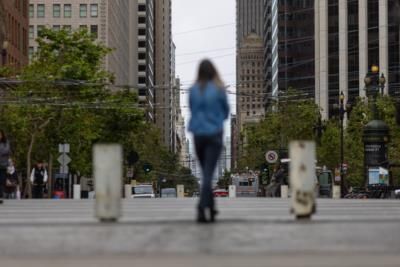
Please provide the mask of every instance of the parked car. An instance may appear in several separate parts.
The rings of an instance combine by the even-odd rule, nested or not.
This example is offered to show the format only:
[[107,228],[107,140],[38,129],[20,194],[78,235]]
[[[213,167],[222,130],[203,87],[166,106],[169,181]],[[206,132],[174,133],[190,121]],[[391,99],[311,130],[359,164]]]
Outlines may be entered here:
[[217,189],[216,191],[215,189],[213,193],[214,197],[227,197],[229,196],[229,192],[227,190],[223,189]]
[[133,187],[132,188],[132,198],[155,198],[155,195],[153,187],[151,184],[143,184],[141,185],[137,185]]
[[165,188],[161,189],[161,198],[177,198],[177,192],[175,188]]

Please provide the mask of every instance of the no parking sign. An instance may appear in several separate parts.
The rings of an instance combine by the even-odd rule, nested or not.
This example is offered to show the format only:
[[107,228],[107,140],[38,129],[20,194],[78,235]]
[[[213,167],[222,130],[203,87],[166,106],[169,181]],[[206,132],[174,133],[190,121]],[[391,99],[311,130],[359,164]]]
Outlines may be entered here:
[[278,160],[278,155],[276,151],[268,151],[265,156],[266,157],[266,161],[271,164],[273,164],[277,162]]

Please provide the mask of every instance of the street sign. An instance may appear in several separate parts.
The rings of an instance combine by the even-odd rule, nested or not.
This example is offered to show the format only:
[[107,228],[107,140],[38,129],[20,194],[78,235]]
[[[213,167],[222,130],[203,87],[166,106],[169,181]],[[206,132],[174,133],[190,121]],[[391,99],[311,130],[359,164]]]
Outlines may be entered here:
[[70,144],[59,144],[59,153],[70,153]]
[[63,165],[67,165],[71,162],[71,158],[66,154],[61,154],[58,158],[58,162]]
[[69,168],[66,164],[65,166],[61,165],[60,168],[60,174],[68,174],[69,172]]
[[278,152],[272,151],[268,151],[265,156],[266,157],[266,161],[271,164],[273,164],[277,162],[279,157],[277,153]]
[[127,177],[129,178],[133,178],[134,172],[133,168],[128,168],[127,171]]

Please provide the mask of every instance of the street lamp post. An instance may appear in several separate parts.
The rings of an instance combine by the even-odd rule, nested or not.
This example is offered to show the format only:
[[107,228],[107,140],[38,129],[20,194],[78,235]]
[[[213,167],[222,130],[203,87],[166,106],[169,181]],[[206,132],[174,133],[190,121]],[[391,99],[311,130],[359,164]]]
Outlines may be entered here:
[[340,97],[340,104],[339,108],[340,116],[340,182],[341,192],[342,198],[345,194],[345,190],[344,173],[343,164],[344,166],[344,120],[346,112],[347,112],[344,103],[345,97],[342,91]]
[[370,74],[368,73],[364,80],[367,96],[372,105],[373,118],[364,128],[363,140],[364,142],[364,167],[367,180],[366,184],[369,185],[380,183],[380,181],[375,181],[372,176],[369,178],[369,169],[372,168],[389,167],[388,160],[388,144],[390,136],[389,133],[389,128],[385,122],[379,119],[376,100],[378,95],[383,93],[385,87],[386,81],[384,74],[379,74],[379,66],[372,66]]

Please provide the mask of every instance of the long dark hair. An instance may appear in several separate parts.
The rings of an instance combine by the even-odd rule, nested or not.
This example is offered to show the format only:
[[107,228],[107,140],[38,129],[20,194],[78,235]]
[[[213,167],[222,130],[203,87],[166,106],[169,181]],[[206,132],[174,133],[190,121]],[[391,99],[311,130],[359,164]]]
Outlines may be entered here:
[[0,143],[6,143],[7,142],[7,138],[5,134],[4,130],[0,129],[1,138],[0,139]]
[[200,63],[198,71],[197,83],[202,87],[200,88],[204,88],[208,82],[213,81],[219,88],[224,89],[224,85],[219,75],[217,70],[214,66],[210,60],[206,59]]

